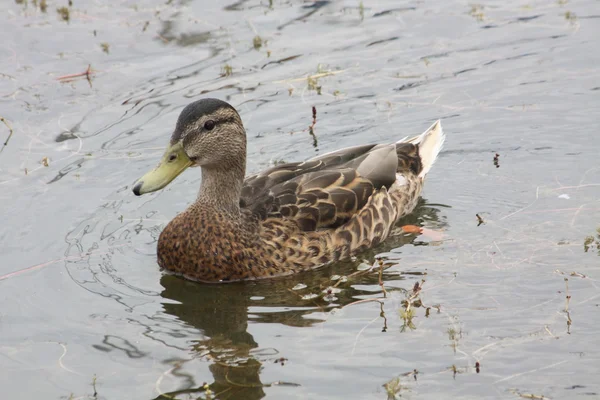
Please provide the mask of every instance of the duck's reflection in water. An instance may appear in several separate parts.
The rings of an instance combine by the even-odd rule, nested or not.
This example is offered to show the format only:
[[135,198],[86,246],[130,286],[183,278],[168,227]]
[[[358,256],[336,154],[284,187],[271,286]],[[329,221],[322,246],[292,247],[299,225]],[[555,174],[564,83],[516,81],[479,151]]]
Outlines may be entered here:
[[[263,362],[276,362],[281,357],[276,349],[260,347],[248,330],[248,323],[252,320],[267,323],[278,323],[295,326],[309,326],[322,320],[303,317],[311,313],[339,306],[317,299],[311,301],[303,300],[301,294],[291,290],[300,281],[315,291],[331,284],[330,277],[322,272],[317,272],[286,279],[218,285],[214,284],[199,284],[168,275],[163,276],[161,283],[164,288],[162,296],[179,303],[167,303],[163,305],[165,312],[202,331],[203,339],[193,340],[191,348],[197,356],[211,361],[209,368],[215,380],[212,384],[166,394],[158,398],[187,398],[183,394],[188,394],[205,392],[207,388],[220,399],[259,399],[264,397],[264,384],[259,377]],[[268,311],[248,313],[251,306],[260,306]]]

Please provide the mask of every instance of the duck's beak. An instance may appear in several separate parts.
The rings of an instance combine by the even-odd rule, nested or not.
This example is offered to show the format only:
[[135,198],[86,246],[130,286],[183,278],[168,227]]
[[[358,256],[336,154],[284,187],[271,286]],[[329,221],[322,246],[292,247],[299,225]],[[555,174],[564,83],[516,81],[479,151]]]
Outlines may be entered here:
[[166,186],[193,163],[184,151],[182,142],[177,143],[168,147],[163,156],[159,164],[151,171],[147,173],[134,184],[133,189],[133,193],[138,196],[159,190]]

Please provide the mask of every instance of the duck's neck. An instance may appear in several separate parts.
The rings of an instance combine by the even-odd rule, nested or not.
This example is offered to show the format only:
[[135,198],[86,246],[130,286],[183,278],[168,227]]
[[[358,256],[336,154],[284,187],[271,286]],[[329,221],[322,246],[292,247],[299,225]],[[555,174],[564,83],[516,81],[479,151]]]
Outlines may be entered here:
[[238,216],[240,212],[239,202],[245,173],[245,157],[226,166],[208,167],[202,167],[202,180],[197,200],[200,205],[208,206],[216,211]]

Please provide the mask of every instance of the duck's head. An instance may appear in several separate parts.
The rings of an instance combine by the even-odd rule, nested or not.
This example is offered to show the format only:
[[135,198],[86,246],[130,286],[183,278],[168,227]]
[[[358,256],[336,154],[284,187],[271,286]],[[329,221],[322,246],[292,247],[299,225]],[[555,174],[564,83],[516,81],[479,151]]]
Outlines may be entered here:
[[202,99],[187,105],[180,114],[174,131],[171,137],[169,145],[157,167],[151,171],[147,173],[134,184],[133,191],[136,196],[162,189],[186,169],[191,166],[199,166],[212,169],[227,169],[237,167],[241,164],[245,164],[246,148],[246,134],[240,117],[236,110],[229,103],[216,99]]

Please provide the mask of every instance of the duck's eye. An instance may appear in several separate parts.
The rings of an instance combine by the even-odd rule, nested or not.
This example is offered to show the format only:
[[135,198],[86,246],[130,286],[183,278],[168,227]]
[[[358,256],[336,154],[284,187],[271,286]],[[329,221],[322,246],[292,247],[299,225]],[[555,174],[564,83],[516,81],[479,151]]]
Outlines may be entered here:
[[215,122],[213,120],[209,120],[204,123],[204,129],[208,130],[208,131],[212,130],[215,126]]

